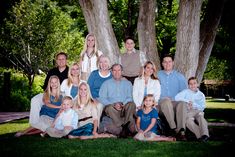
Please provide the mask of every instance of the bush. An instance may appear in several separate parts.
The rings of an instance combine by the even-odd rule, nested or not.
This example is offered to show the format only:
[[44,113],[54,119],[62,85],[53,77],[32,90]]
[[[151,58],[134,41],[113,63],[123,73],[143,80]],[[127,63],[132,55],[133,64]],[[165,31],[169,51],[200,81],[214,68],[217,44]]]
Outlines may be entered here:
[[43,90],[41,87],[42,86],[44,81],[45,75],[36,75],[34,82],[31,88],[29,87],[28,80],[23,73],[14,69],[6,69],[0,68],[1,79],[1,82],[3,82],[2,80],[4,80],[4,72],[10,72],[11,74],[9,85],[10,95],[7,97],[3,97],[5,91],[3,90],[7,88],[7,87],[2,88],[4,87],[3,83],[0,84],[1,101],[2,99],[3,101],[2,106],[0,109],[2,111],[29,111],[30,107],[30,101],[33,96],[44,91]]

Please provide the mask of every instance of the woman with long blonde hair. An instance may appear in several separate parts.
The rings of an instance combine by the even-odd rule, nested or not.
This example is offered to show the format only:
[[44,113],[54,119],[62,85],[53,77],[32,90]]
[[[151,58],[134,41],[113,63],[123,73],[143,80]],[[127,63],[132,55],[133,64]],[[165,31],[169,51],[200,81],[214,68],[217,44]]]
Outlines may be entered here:
[[61,85],[61,91],[64,96],[69,96],[73,98],[74,101],[77,97],[78,93],[78,87],[82,81],[83,83],[84,81],[80,79],[80,68],[79,63],[75,63],[77,62],[74,63],[69,67],[68,78],[63,81]]
[[91,33],[86,36],[86,37],[83,49],[80,56],[81,75],[81,79],[87,81],[88,78],[91,72],[97,69],[98,69],[97,63],[98,57],[102,55],[103,54],[99,49],[98,51],[97,41],[95,35],[92,33]]
[[110,137],[110,135],[108,134],[99,134],[97,133],[98,125],[98,119],[101,117],[98,117],[97,105],[95,103],[91,97],[89,86],[87,83],[83,82],[79,85],[79,95],[77,99],[77,103],[73,107],[76,112],[77,112],[79,119],[79,121],[78,128],[74,130],[69,133],[69,138],[89,139],[92,138]]

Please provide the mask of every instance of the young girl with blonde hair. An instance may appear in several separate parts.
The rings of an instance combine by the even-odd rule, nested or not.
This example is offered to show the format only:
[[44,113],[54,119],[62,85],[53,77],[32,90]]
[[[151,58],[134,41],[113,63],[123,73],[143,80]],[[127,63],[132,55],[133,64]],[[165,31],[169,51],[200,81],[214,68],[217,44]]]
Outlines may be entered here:
[[134,139],[142,141],[175,141],[175,138],[171,137],[168,137],[157,135],[157,126],[156,122],[158,117],[158,113],[155,107],[156,102],[155,104],[154,96],[151,94],[147,94],[144,98],[143,102],[142,109],[138,110],[137,115],[137,121],[136,123],[138,132],[135,136]]

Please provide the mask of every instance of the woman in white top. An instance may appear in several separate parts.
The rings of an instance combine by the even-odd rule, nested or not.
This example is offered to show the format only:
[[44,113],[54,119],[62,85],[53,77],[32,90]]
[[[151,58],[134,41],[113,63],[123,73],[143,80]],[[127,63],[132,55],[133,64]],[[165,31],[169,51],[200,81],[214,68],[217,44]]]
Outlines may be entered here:
[[61,92],[63,96],[68,96],[72,97],[73,101],[74,100],[77,98],[78,92],[78,87],[81,82],[85,82],[81,80],[80,79],[80,68],[78,63],[74,63],[70,66],[68,74],[68,78],[63,81],[61,85]]
[[144,96],[145,96],[148,94],[153,94],[154,96],[155,102],[157,103],[160,97],[161,90],[160,85],[160,83],[156,75],[156,68],[153,62],[149,61],[147,61],[144,65],[141,75],[135,79],[133,87],[133,98],[136,105],[137,109],[140,109],[143,101]]
[[95,36],[95,35],[91,33],[86,36],[84,47],[81,53],[80,59],[81,73],[81,79],[87,81],[88,78],[91,72],[98,69],[97,63],[98,57],[102,55],[103,54],[102,52],[98,50],[96,37]]

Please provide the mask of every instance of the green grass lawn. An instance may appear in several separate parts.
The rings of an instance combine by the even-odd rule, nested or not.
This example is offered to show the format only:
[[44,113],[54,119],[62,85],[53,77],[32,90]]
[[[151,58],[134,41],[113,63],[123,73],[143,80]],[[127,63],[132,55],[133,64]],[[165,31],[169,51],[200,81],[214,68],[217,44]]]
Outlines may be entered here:
[[[24,119],[6,123],[4,124],[0,124],[0,152],[1,156],[55,156],[60,157],[64,156],[75,157],[75,156],[84,157],[90,156],[101,157],[107,156],[112,157],[118,157],[122,156],[129,157],[155,157],[153,156],[174,157],[178,156],[181,157],[202,157],[207,156],[209,157],[232,156],[234,146],[235,142],[234,127],[209,127],[211,137],[210,141],[206,143],[202,143],[194,141],[180,142],[141,142],[130,139],[107,139],[85,140],[87,141],[64,139],[46,138],[42,138],[38,135],[30,136],[25,136],[18,138],[14,138],[14,133],[19,130],[22,130],[28,126],[28,119]],[[215,122],[226,122],[235,123],[234,117],[235,113],[235,103],[216,102],[212,100],[207,100],[207,107],[205,111],[205,115],[208,121]]]

